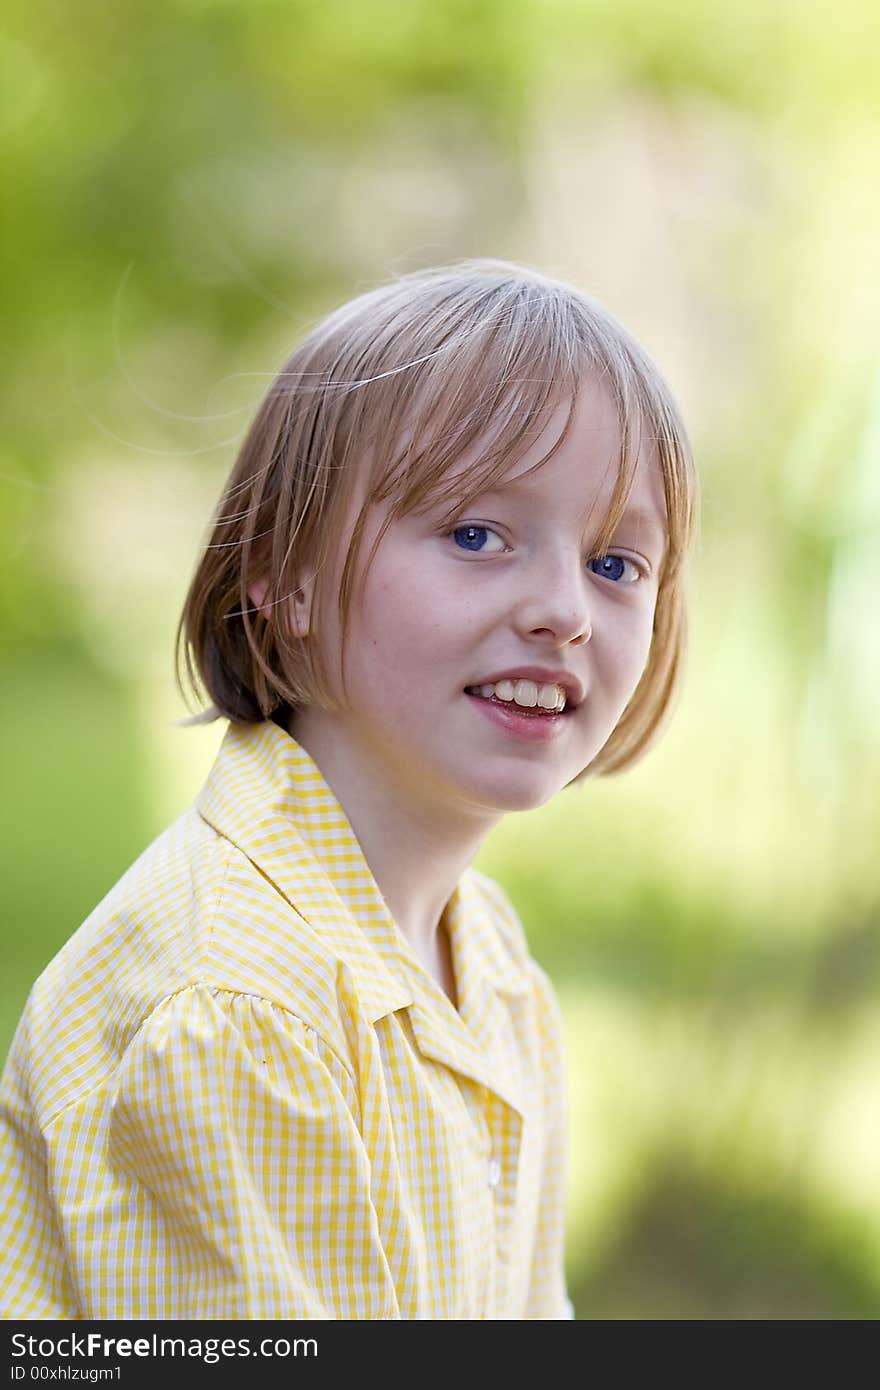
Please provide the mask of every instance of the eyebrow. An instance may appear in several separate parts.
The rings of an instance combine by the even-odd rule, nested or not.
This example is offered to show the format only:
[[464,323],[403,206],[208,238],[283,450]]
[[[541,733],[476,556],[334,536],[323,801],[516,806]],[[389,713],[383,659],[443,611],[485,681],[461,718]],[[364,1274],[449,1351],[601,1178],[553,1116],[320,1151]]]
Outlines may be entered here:
[[619,528],[629,523],[635,524],[638,528],[651,534],[660,541],[665,541],[666,537],[665,529],[654,513],[638,508],[626,510],[620,520]]
[[[628,524],[634,525],[651,536],[661,545],[665,546],[667,538],[665,528],[654,512],[647,511],[639,507],[625,509],[618,525],[618,531]],[[511,491],[520,493],[524,490],[522,484],[526,479],[515,478],[500,487],[491,488],[479,494],[474,500],[501,498]]]

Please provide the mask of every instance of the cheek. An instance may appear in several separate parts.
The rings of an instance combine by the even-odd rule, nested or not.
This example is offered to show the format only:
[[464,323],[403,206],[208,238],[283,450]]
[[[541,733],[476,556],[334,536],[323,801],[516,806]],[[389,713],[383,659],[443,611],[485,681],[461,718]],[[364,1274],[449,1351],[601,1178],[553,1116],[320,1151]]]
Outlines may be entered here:
[[633,636],[633,659],[641,671],[647,663],[653,639],[655,604],[650,604],[642,613]]
[[352,658],[361,668],[376,668],[385,674],[410,670],[422,663],[425,650],[430,651],[432,640],[432,615],[426,611],[425,599],[417,584],[408,585],[396,575],[393,581],[380,578],[370,583],[364,593],[353,631]]
[[398,565],[390,572],[377,572],[369,578],[363,597],[363,611],[366,631],[374,644],[390,651],[398,650],[408,653],[436,644],[442,644],[461,628],[466,619],[459,597],[451,591],[448,582],[444,582],[425,565]]
[[648,662],[652,642],[654,609],[652,605],[630,612],[617,624],[605,649],[606,669],[613,673],[616,685],[627,689],[632,694]]
[[629,654],[630,669],[628,673],[628,690],[627,703],[635,692],[649,663],[653,638],[653,607],[649,614],[645,616],[634,635]]

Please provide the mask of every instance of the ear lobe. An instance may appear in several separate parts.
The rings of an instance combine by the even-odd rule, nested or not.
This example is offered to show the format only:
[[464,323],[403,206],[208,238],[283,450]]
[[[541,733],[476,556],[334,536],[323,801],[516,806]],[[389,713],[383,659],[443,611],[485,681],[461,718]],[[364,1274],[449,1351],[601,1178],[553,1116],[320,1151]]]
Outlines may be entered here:
[[268,588],[268,581],[261,579],[252,584],[248,590],[248,599],[255,609],[259,610],[267,621],[271,615],[271,604],[265,601]]
[[[313,581],[310,577],[303,587],[298,588],[288,596],[288,615],[292,632],[297,637],[304,638],[308,635]],[[269,584],[267,580],[261,579],[252,584],[248,590],[249,600],[269,623],[276,605],[268,598]]]

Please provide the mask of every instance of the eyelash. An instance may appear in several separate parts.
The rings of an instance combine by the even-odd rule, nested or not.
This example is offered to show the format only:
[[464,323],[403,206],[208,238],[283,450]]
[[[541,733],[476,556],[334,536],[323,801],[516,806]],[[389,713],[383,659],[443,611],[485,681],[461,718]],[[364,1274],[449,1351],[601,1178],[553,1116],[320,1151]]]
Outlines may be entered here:
[[[593,557],[588,561],[590,565],[610,560],[620,560],[631,565],[636,571],[636,579],[628,581],[632,583],[637,582],[646,576],[644,570],[634,559],[614,552],[608,552],[601,556]],[[454,538],[460,531],[480,531],[498,536],[498,532],[493,528],[477,523],[463,523],[452,529],[448,534],[450,538]],[[473,550],[469,552],[477,555],[480,551]],[[613,581],[617,586],[623,581]],[[599,577],[607,577],[600,574]]]

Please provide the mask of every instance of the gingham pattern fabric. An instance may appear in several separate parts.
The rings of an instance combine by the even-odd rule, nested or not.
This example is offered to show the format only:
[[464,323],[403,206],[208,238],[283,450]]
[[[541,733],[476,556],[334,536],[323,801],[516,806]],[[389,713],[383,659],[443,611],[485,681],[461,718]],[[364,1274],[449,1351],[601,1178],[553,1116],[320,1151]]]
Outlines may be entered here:
[[446,909],[459,999],[458,1011],[418,960],[390,915],[344,814],[312,759],[282,728],[270,722],[228,725],[210,775],[194,804],[146,849],[38,978],[16,1032],[0,1088],[0,1170],[3,1243],[0,1308],[6,1318],[229,1319],[510,1319],[571,1317],[563,1276],[564,1075],[560,1015],[548,979],[529,955],[521,926],[498,885],[472,869],[465,872]]

